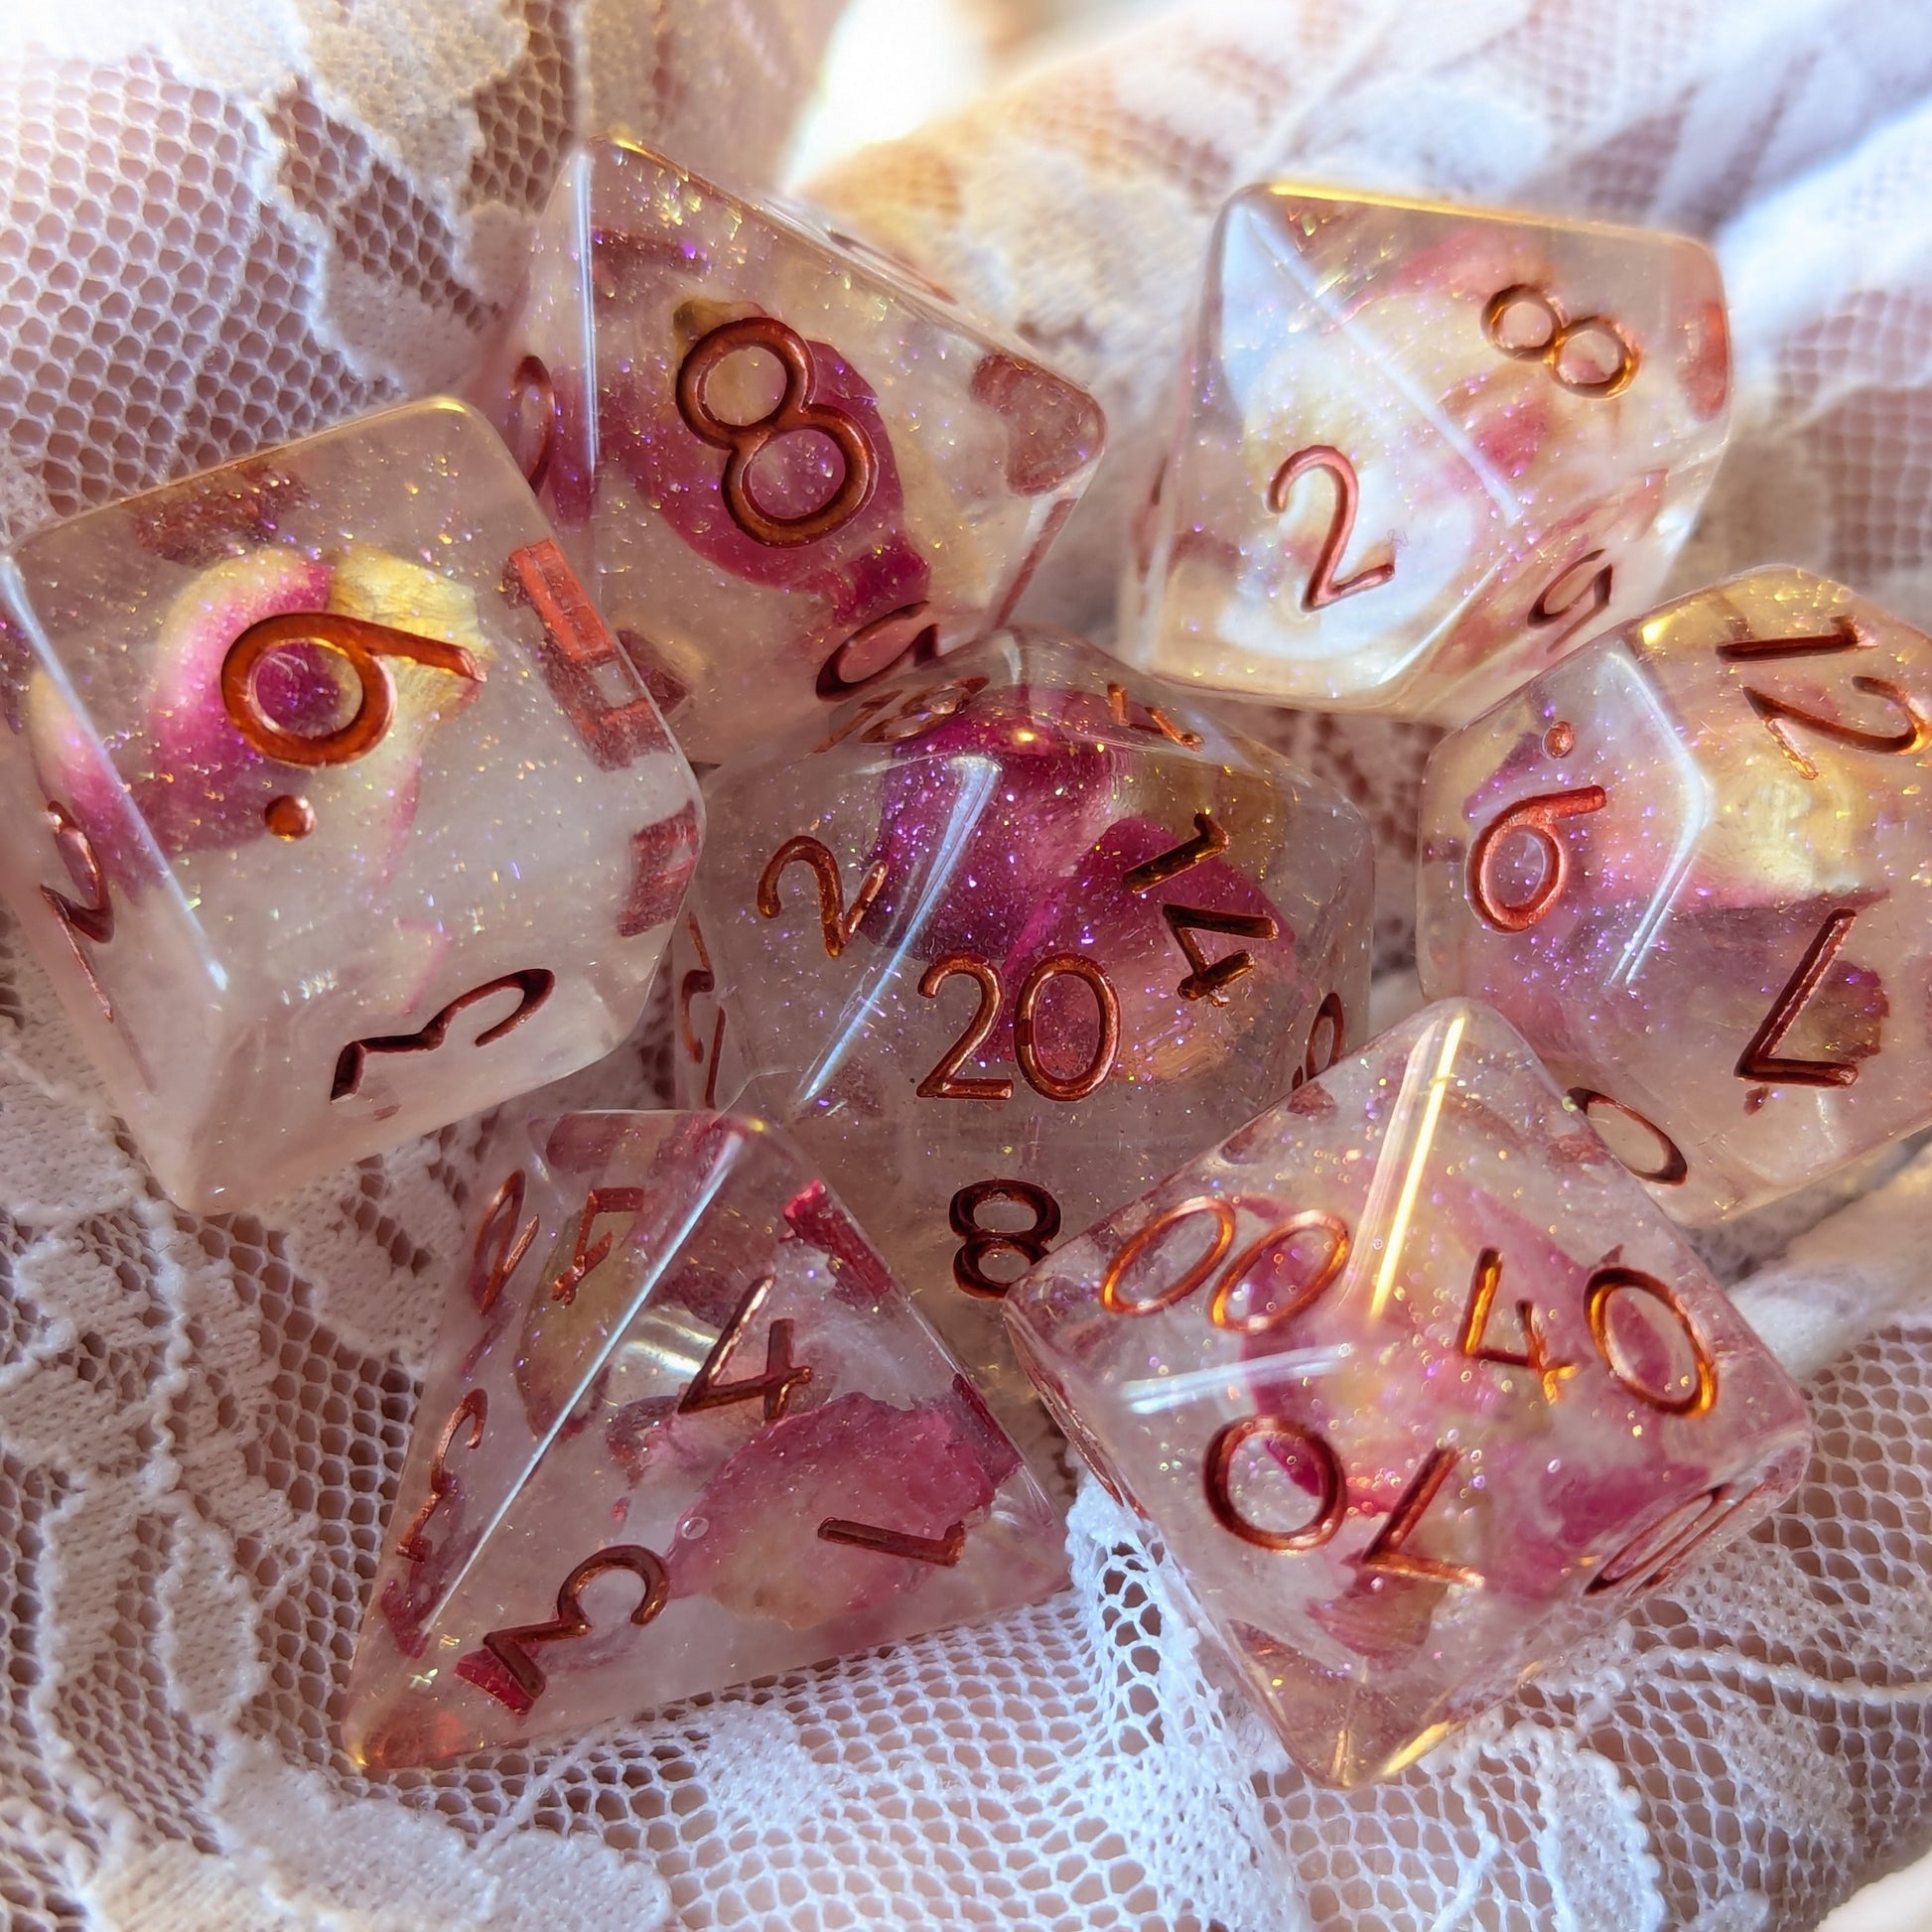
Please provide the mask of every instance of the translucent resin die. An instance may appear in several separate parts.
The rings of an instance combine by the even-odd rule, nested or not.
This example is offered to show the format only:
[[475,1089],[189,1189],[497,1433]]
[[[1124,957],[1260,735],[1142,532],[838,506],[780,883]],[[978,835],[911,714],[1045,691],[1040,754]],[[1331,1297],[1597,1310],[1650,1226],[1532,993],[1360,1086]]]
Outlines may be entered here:
[[824,727],[727,763],[707,779],[711,838],[673,953],[675,1065],[689,1103],[737,1096],[796,1133],[940,1329],[1000,1403],[1033,1400],[1012,1362],[997,1315],[1006,1284],[1068,1233],[1138,1192],[1359,1038],[1365,1013],[1372,896],[1369,834],[1352,807],[1207,714],[1076,640],[1015,630],[886,684],[845,707]]
[[1009,1297],[1007,1317],[1052,1411],[1115,1493],[1155,1525],[1181,1578],[1186,1604],[1253,1692],[1296,1760],[1317,1779],[1350,1787],[1396,1771],[1584,1636],[1774,1509],[1803,1473],[1811,1431],[1802,1397],[1670,1222],[1655,1209],[1504,1022],[1475,1003],[1444,1002],[1380,1037],[1046,1259]]
[[188,1207],[234,1209],[569,1072],[614,1048],[634,1025],[699,849],[696,783],[648,696],[588,600],[498,437],[463,404],[433,400],[363,420],[51,527],[0,563],[1,887],[163,1187]]
[[1715,258],[1699,243],[1676,235],[1269,185],[1244,190],[1224,209],[1210,249],[1206,288],[1185,360],[1167,457],[1127,566],[1119,647],[1131,662],[1203,687],[1317,710],[1366,710],[1458,725],[1588,635],[1646,607],[1690,528],[1726,441],[1730,365],[1722,289]]
[[1419,967],[1427,990],[1484,997],[1506,1013],[1675,1216],[1703,1223],[1779,1196],[1932,1121],[1932,1016],[1923,993],[1932,956],[1932,639],[1841,587],[1787,567],[1748,573],[1665,607],[1569,658],[1438,748],[1425,776],[1419,897]]
[[582,1114],[503,1136],[497,1178],[452,1291],[348,1683],[344,1742],[360,1765],[381,1771],[572,1731],[674,1700],[1006,1609],[1047,1594],[1065,1579],[1060,1525],[1020,1456],[847,1213],[781,1135],[741,1115]]
[[894,665],[924,660],[1001,622],[1088,480],[1103,445],[1103,419],[1093,399],[963,315],[944,291],[798,210],[743,200],[637,147],[602,141],[567,166],[541,226],[526,287],[475,393],[523,455],[529,478],[691,757],[714,761],[821,713]]

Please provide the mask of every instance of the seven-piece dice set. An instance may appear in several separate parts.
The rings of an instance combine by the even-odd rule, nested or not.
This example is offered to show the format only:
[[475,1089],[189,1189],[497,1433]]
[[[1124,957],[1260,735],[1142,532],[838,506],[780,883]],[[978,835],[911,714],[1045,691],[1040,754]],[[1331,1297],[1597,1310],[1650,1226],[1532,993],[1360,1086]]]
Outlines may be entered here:
[[[1677,1231],[1763,1203],[1931,1122],[1932,1008],[1889,963],[1925,955],[1923,636],[1835,584],[1771,568],[1648,611],[1724,449],[1729,385],[1724,299],[1710,254],[1682,238],[1276,186],[1244,190],[1221,216],[1162,470],[1137,519],[1113,649],[1008,622],[1100,457],[1095,403],[905,269],[797,211],[739,200],[640,148],[604,142],[575,157],[539,229],[528,283],[463,402],[404,406],[68,521],[0,563],[5,894],[162,1187],[193,1209],[238,1208],[590,1064],[624,1040],[664,963],[680,1112],[503,1116],[457,1273],[344,1703],[343,1741],[372,1771],[515,1744],[1038,1599],[1065,1580],[1058,1514],[1016,1442],[1045,1440],[1039,1406],[1168,1551],[1175,1593],[1311,1774],[1346,1786],[1394,1772],[1588,1632],[1777,1507],[1809,1452],[1803,1398]],[[1419,1015],[1367,1043],[1371,850],[1361,817],[1192,694],[1437,720],[1422,811]]]

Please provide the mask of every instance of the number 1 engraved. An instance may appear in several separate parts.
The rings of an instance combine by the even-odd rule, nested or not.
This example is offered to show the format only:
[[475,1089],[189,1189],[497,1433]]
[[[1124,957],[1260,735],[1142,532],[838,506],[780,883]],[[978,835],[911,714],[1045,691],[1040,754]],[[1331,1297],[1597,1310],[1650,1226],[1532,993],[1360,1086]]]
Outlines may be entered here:
[[810,836],[796,836],[784,842],[766,863],[758,882],[756,899],[758,912],[766,919],[776,918],[781,908],[777,886],[784,871],[795,863],[805,865],[814,875],[818,890],[824,946],[828,957],[837,958],[849,943],[886,885],[887,865],[877,860],[866,873],[849,910],[845,905],[838,860],[822,842]]
[[669,1577],[665,1564],[654,1552],[637,1545],[618,1545],[605,1548],[573,1568],[558,1590],[556,1616],[550,1621],[491,1631],[484,1635],[482,1649],[458,1659],[455,1675],[485,1692],[520,1716],[526,1715],[545,1692],[547,1680],[533,1653],[535,1646],[574,1639],[589,1634],[594,1626],[580,1604],[581,1591],[592,1579],[610,1570],[625,1570],[639,1579],[644,1589],[628,1620],[632,1626],[646,1626],[662,1611],[669,1598]]
[[593,1246],[590,1239],[593,1226],[600,1217],[640,1213],[645,1205],[644,1189],[634,1186],[607,1186],[590,1189],[584,1204],[571,1257],[550,1287],[550,1300],[570,1306],[582,1281],[610,1256],[615,1236],[607,1230]]
[[444,1045],[451,1024],[462,1011],[498,993],[515,990],[519,996],[515,1010],[475,1036],[474,1045],[481,1048],[504,1036],[536,1013],[548,999],[555,986],[555,975],[549,969],[525,969],[502,976],[454,998],[415,1034],[364,1037],[346,1044],[339,1055],[332,1083],[331,1102],[354,1095],[360,1088],[367,1055],[434,1051]]
[[1764,1020],[1737,1060],[1734,1071],[1738,1078],[1753,1082],[1829,1087],[1852,1086],[1860,1076],[1857,1062],[1783,1057],[1776,1051],[1813,996],[1817,993],[1844,944],[1856,915],[1856,909],[1842,908],[1829,913]]
[[964,1522],[954,1522],[940,1538],[931,1538],[846,1519],[826,1518],[818,1524],[817,1538],[939,1567],[955,1567],[959,1561],[967,1538]]
[[676,1405],[678,1414],[696,1413],[761,1397],[763,1421],[770,1422],[782,1418],[794,1389],[811,1381],[813,1372],[808,1365],[794,1363],[791,1352],[795,1324],[788,1318],[773,1319],[767,1332],[764,1374],[728,1383],[717,1379],[774,1284],[774,1277],[768,1274],[749,1287]]
[[1360,484],[1352,461],[1334,446],[1316,445],[1297,451],[1281,466],[1269,483],[1266,498],[1270,510],[1279,515],[1285,512],[1294,483],[1304,475],[1321,471],[1333,478],[1336,494],[1335,510],[1301,599],[1304,610],[1311,613],[1350,596],[1385,585],[1396,573],[1393,559],[1369,565],[1345,580],[1337,580],[1334,573],[1353,532]]
[[51,887],[40,887],[41,897],[57,918],[76,962],[109,1025],[115,1023],[115,1012],[80,941],[103,946],[114,938],[115,916],[105,877],[92,843],[68,806],[50,798],[46,808],[57,848],[73,884],[88,895],[85,903],[75,901]]
[[1546,1403],[1555,1403],[1565,1381],[1579,1372],[1576,1364],[1551,1358],[1539,1311],[1530,1299],[1518,1299],[1515,1310],[1526,1343],[1525,1352],[1513,1352],[1487,1342],[1488,1323],[1502,1273],[1502,1256],[1495,1248],[1484,1248],[1479,1254],[1472,1275],[1471,1288],[1456,1345],[1465,1358],[1495,1365],[1521,1367],[1539,1376]]
[[1360,1558],[1360,1569],[1365,1573],[1377,1573],[1481,1588],[1484,1581],[1480,1573],[1469,1567],[1412,1553],[1407,1547],[1431,1505],[1460,1458],[1460,1450],[1440,1445],[1428,1451],[1397,1503]]

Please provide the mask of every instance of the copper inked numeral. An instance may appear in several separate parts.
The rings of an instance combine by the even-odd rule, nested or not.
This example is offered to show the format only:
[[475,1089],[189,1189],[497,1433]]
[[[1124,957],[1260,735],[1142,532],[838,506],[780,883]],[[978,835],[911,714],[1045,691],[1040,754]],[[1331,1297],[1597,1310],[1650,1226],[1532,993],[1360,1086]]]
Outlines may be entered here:
[[767,1332],[764,1370],[760,1376],[729,1382],[719,1380],[726,1364],[774,1284],[774,1277],[767,1274],[748,1288],[698,1370],[678,1400],[677,1410],[680,1415],[731,1406],[747,1400],[761,1399],[763,1421],[770,1422],[782,1418],[794,1389],[811,1382],[813,1369],[792,1359],[794,1324],[790,1318],[773,1319]]
[[1460,1450],[1440,1445],[1426,1455],[1389,1515],[1361,1556],[1360,1569],[1364,1573],[1407,1577],[1425,1581],[1481,1587],[1485,1579],[1473,1568],[1414,1553],[1407,1547],[1435,1499],[1460,1458]]
[[1227,913],[1169,903],[1162,906],[1163,917],[1191,969],[1175,986],[1176,996],[1189,1001],[1206,999],[1215,1004],[1225,1004],[1224,989],[1254,969],[1254,956],[1244,947],[1210,962],[1192,934],[1203,931],[1271,942],[1279,936],[1279,924],[1271,915]]
[[[1290,1081],[1291,1093],[1335,1065],[1345,1048],[1346,1019],[1344,1004],[1338,993],[1332,990],[1321,999],[1311,1023],[1304,1059]],[[1319,1049],[1324,1022],[1328,1029],[1327,1037]]]
[[483,1047],[504,1036],[541,1009],[555,987],[555,974],[547,969],[524,969],[500,977],[464,993],[440,1010],[423,1028],[412,1034],[364,1037],[344,1047],[337,1061],[332,1086],[331,1101],[352,1096],[360,1087],[367,1055],[433,1051],[443,1045],[454,1018],[468,1008],[498,993],[515,990],[519,996],[515,1010],[478,1035],[473,1045]]
[[926,998],[936,998],[945,981],[958,975],[972,979],[978,989],[979,1001],[971,1020],[916,1087],[917,1097],[1008,1101],[1015,1088],[1011,1078],[961,1075],[960,1068],[984,1044],[996,1021],[1003,992],[997,971],[990,963],[960,952],[944,955],[927,968],[919,983],[919,993]]
[[[1586,1311],[1591,1337],[1601,1359],[1619,1385],[1646,1405],[1668,1416],[1694,1418],[1708,1413],[1717,1401],[1719,1382],[1718,1367],[1710,1346],[1676,1289],[1642,1270],[1620,1265],[1605,1265],[1592,1272],[1587,1291]],[[1689,1392],[1679,1397],[1647,1385],[1621,1354],[1609,1325],[1612,1299],[1621,1292],[1639,1293],[1659,1303],[1679,1325],[1692,1351],[1695,1381]]]
[[938,624],[930,619],[928,601],[919,600],[875,620],[856,630],[831,652],[818,671],[813,689],[821,701],[836,702],[893,672],[931,662],[937,652]]
[[[1484,336],[1497,350],[1514,359],[1544,363],[1560,386],[1579,396],[1600,400],[1620,394],[1634,379],[1642,360],[1638,348],[1612,320],[1592,313],[1570,321],[1553,297],[1533,284],[1514,284],[1496,293],[1484,306],[1481,325]],[[1615,359],[1603,376],[1578,377],[1567,372],[1563,360],[1573,345],[1592,335],[1614,345]],[[1543,321],[1544,334],[1528,342],[1508,335],[1504,324],[1510,312],[1520,307],[1532,308]]]
[[526,1183],[524,1172],[519,1168],[499,1184],[485,1210],[473,1249],[470,1294],[478,1313],[486,1315],[526,1255],[540,1227],[535,1214],[519,1228],[518,1223],[525,1203]]
[[1856,908],[1831,911],[1736,1063],[1734,1071],[1738,1078],[1753,1082],[1829,1087],[1853,1086],[1860,1075],[1856,1062],[1783,1057],[1776,1051],[1811,998],[1819,989],[1844,944],[1856,915]]
[[717,1005],[708,1060],[705,1045],[691,1028],[691,1012],[694,999],[700,995],[716,996],[716,978],[702,934],[694,915],[687,915],[687,928],[699,965],[686,970],[679,983],[677,999],[677,1026],[687,1053],[694,1062],[706,1064],[706,1080],[702,1104],[707,1110],[715,1106],[722,1050],[727,1031],[727,1013],[722,1003]]
[[[1198,749],[1204,741],[1199,733],[1176,726],[1159,706],[1131,699],[1125,687],[1110,681],[1107,690],[1110,717],[1118,727],[1161,737],[1185,749]],[[1129,713],[1136,703],[1145,715],[1146,722],[1133,718]]]
[[1385,585],[1396,573],[1393,559],[1369,565],[1345,580],[1336,580],[1335,570],[1352,534],[1358,505],[1359,480],[1351,460],[1334,446],[1316,445],[1297,451],[1280,467],[1269,483],[1266,498],[1271,512],[1284,514],[1294,484],[1304,475],[1322,471],[1334,480],[1336,497],[1334,513],[1300,601],[1305,611],[1313,612],[1350,596]]
[[[1257,1414],[1222,1427],[1210,1441],[1203,1463],[1203,1494],[1210,1512],[1221,1527],[1254,1546],[1276,1553],[1305,1553],[1323,1547],[1338,1531],[1346,1515],[1345,1483],[1339,1462],[1325,1439],[1319,1433],[1279,1417]],[[1318,1483],[1314,1511],[1307,1523],[1292,1531],[1271,1530],[1257,1525],[1242,1515],[1234,1501],[1231,1488],[1234,1456],[1251,1442],[1266,1448],[1269,1443],[1292,1444],[1311,1463]]]
[[1658,1151],[1656,1162],[1651,1168],[1634,1167],[1619,1154],[1617,1158],[1636,1178],[1657,1185],[1682,1185],[1688,1177],[1688,1162],[1672,1138],[1640,1112],[1595,1089],[1580,1086],[1568,1090],[1568,1097],[1594,1127],[1592,1108],[1602,1106],[1653,1137]]
[[[996,1178],[972,1183],[957,1190],[949,1204],[948,1221],[953,1232],[963,1238],[951,1264],[955,1285],[967,1294],[990,1300],[1004,1299],[1012,1285],[986,1275],[985,1263],[1002,1249],[1019,1256],[1025,1269],[1041,1262],[1061,1229],[1061,1212],[1051,1193],[1034,1183],[1020,1179]],[[980,1208],[990,1200],[1007,1201],[1031,1208],[1034,1222],[1024,1229],[981,1228],[976,1218]]]
[[779,878],[788,867],[801,863],[814,874],[818,890],[823,940],[827,956],[837,958],[848,945],[887,883],[886,862],[877,860],[865,875],[849,910],[845,905],[842,880],[837,859],[823,843],[810,836],[796,836],[784,842],[767,862],[759,878],[756,899],[757,909],[763,918],[776,918],[781,908],[778,891]]
[[820,1521],[817,1532],[819,1539],[939,1567],[956,1567],[964,1550],[966,1532],[963,1522],[954,1522],[940,1538],[930,1538],[845,1519],[829,1518]]
[[[1225,1267],[1206,1311],[1211,1323],[1222,1330],[1249,1337],[1272,1333],[1308,1311],[1343,1273],[1351,1247],[1348,1227],[1338,1216],[1325,1210],[1305,1208],[1272,1227]],[[1325,1243],[1321,1258],[1286,1302],[1274,1307],[1231,1314],[1232,1298],[1246,1285],[1247,1277],[1266,1256],[1286,1253],[1307,1235],[1319,1235]]]
[[[1132,1234],[1108,1264],[1099,1288],[1099,1303],[1106,1311],[1134,1316],[1157,1313],[1180,1302],[1210,1279],[1233,1242],[1237,1219],[1233,1206],[1218,1197],[1196,1196],[1165,1210]],[[1177,1279],[1156,1295],[1130,1302],[1123,1298],[1122,1286],[1130,1266],[1169,1230],[1203,1212],[1211,1218],[1214,1227],[1205,1250]]]
[[608,1258],[615,1236],[608,1230],[593,1246],[590,1241],[591,1229],[601,1217],[640,1213],[644,1206],[644,1190],[635,1186],[607,1186],[590,1189],[582,1210],[572,1255],[550,1287],[550,1300],[570,1306],[583,1279]]
[[1628,1588],[1633,1593],[1663,1587],[1684,1573],[1698,1549],[1773,1484],[1769,1475],[1752,1482],[1738,1478],[1715,1485],[1679,1503],[1656,1522],[1636,1534],[1606,1560],[1585,1586],[1584,1594],[1589,1596]]
[[[694,344],[678,368],[675,384],[676,404],[685,426],[703,442],[729,452],[721,483],[723,501],[735,524],[754,540],[776,548],[803,545],[835,533],[866,508],[878,482],[879,458],[867,428],[843,407],[811,400],[817,371],[810,344],[774,317],[756,316],[723,323]],[[795,431],[812,431],[830,441],[840,454],[844,472],[836,488],[818,507],[792,516],[775,516],[759,505],[750,486],[750,472],[755,461],[774,439]],[[742,423],[726,422],[708,406],[708,383],[720,363],[737,352],[755,349],[769,353],[780,365],[784,382],[780,398],[763,416]]]
[[644,1627],[661,1612],[669,1598],[669,1577],[665,1564],[654,1552],[637,1545],[616,1545],[602,1550],[573,1568],[558,1590],[556,1616],[549,1621],[487,1632],[481,1651],[465,1655],[455,1665],[456,1675],[488,1694],[520,1716],[527,1714],[545,1692],[546,1678],[533,1653],[536,1646],[570,1640],[589,1634],[594,1626],[580,1604],[581,1590],[594,1578],[610,1570],[625,1570],[639,1579],[643,1593],[627,1619],[632,1626]]
[[540,438],[534,455],[523,465],[525,480],[531,492],[540,493],[547,477],[562,428],[562,412],[553,377],[541,357],[529,352],[519,360],[509,383],[508,396],[511,433],[520,433],[524,421],[526,400],[532,400],[540,420]]
[[410,1564],[426,1565],[433,1553],[422,1532],[458,1485],[458,1478],[448,1469],[447,1460],[466,1423],[470,1426],[466,1447],[473,1451],[480,1446],[487,1416],[487,1400],[485,1391],[475,1388],[464,1395],[447,1421],[431,1456],[428,1498],[396,1543],[397,1553]]
[[[1557,836],[1555,827],[1566,819],[1600,811],[1607,803],[1607,792],[1594,784],[1567,791],[1533,795],[1506,808],[1477,836],[1470,850],[1467,875],[1469,898],[1478,915],[1494,929],[1517,934],[1538,922],[1562,897],[1570,882],[1572,861],[1568,844]],[[1543,876],[1525,899],[1504,900],[1492,875],[1503,840],[1518,832],[1526,833],[1537,844],[1544,863]]]
[[69,807],[50,798],[46,808],[56,845],[70,879],[88,897],[81,903],[47,886],[40,887],[41,897],[60,923],[76,962],[109,1025],[115,1022],[115,1012],[97,977],[91,958],[80,941],[102,946],[114,939],[115,915],[105,876],[91,842]]
[[[1037,962],[1024,978],[1014,1009],[1014,1047],[1017,1063],[1029,1083],[1045,1098],[1062,1103],[1073,1103],[1094,1093],[1110,1074],[1117,1059],[1121,1034],[1119,999],[1102,966],[1081,955],[1061,952]],[[1038,1003],[1052,979],[1062,976],[1078,979],[1092,991],[1097,1008],[1098,1035],[1086,1066],[1071,1074],[1057,1074],[1046,1067],[1038,1052],[1035,1028]]]
[[1164,853],[1130,869],[1124,874],[1122,883],[1129,892],[1140,896],[1228,850],[1228,836],[1205,811],[1194,813],[1195,835]]
[[1545,646],[1545,657],[1556,655],[1606,610],[1613,596],[1613,565],[1603,561],[1585,586],[1580,586],[1566,604],[1555,604],[1551,601],[1575,575],[1605,556],[1603,548],[1594,548],[1559,572],[1536,598],[1527,621],[1532,628],[1542,628],[1574,619]]
[[1475,1262],[1469,1295],[1457,1340],[1457,1348],[1465,1358],[1493,1365],[1521,1367],[1538,1376],[1546,1403],[1556,1402],[1564,1382],[1579,1372],[1577,1364],[1552,1358],[1539,1312],[1531,1299],[1517,1300],[1516,1314],[1526,1345],[1521,1353],[1497,1346],[1487,1340],[1488,1325],[1502,1274],[1502,1257],[1496,1248],[1483,1248]]
[[[1916,754],[1932,741],[1932,724],[1897,682],[1859,674],[1850,679],[1854,691],[1878,698],[1904,717],[1904,728],[1891,733],[1863,731],[1818,715],[1751,685],[1742,692],[1754,715],[1764,724],[1783,754],[1808,780],[1818,777],[1818,766],[1793,738],[1793,728],[1801,726],[1832,743],[1880,755],[1900,756]],[[1854,618],[1841,614],[1830,632],[1774,639],[1739,639],[1718,646],[1718,657],[1726,662],[1776,661],[1815,656],[1832,656],[1868,647]]]

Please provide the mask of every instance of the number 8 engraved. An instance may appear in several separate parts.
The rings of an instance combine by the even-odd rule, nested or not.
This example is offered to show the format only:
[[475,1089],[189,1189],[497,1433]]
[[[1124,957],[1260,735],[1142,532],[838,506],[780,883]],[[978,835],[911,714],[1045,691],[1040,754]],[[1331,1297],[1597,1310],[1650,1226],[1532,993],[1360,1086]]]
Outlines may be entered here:
[[[810,345],[794,331],[774,317],[756,316],[725,323],[701,338],[686,354],[676,375],[676,404],[684,424],[703,442],[730,452],[722,480],[722,496],[732,518],[748,536],[768,546],[785,547],[808,543],[836,532],[864,509],[877,485],[879,459],[866,428],[844,408],[810,400],[818,372]],[[843,476],[831,495],[816,508],[793,516],[776,516],[758,505],[749,486],[749,471],[756,460],[776,438],[793,431],[812,431],[832,442],[843,462]],[[765,415],[741,424],[724,420],[709,407],[708,385],[719,364],[737,352],[754,348],[768,353],[780,363],[784,384],[778,401]]]
[[[1634,379],[1642,359],[1636,346],[1611,319],[1592,313],[1570,321],[1550,294],[1532,284],[1516,283],[1496,293],[1483,308],[1481,327],[1487,342],[1511,359],[1545,363],[1559,385],[1580,396],[1600,400],[1620,394]],[[1614,345],[1615,358],[1601,376],[1580,376],[1565,372],[1564,357],[1573,345],[1592,335]],[[1545,334],[1531,342],[1510,337],[1504,324],[1511,311],[1520,307],[1536,310],[1545,322]]]
[[[1001,1300],[1007,1296],[1012,1284],[988,1276],[983,1265],[1002,1248],[1019,1256],[1025,1269],[1040,1262],[1061,1229],[1061,1212],[1051,1193],[1034,1183],[1014,1178],[994,1178],[965,1185],[953,1195],[947,1216],[952,1231],[963,1238],[952,1262],[954,1282],[963,1292],[982,1299]],[[1034,1218],[1030,1227],[1011,1229],[981,1227],[976,1218],[979,1210],[987,1201],[1006,1201],[1031,1208]]]

